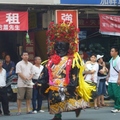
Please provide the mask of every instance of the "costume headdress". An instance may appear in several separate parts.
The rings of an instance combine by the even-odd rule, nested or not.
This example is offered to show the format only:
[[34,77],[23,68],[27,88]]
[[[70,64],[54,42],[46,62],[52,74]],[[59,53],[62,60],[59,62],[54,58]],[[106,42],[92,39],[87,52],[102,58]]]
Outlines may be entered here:
[[52,22],[50,23],[47,33],[48,38],[47,39],[47,45],[48,53],[49,55],[54,54],[55,50],[54,52],[54,46],[55,42],[68,42],[69,44],[69,54],[71,54],[77,51],[78,42],[78,38],[76,37],[78,37],[79,29],[74,26],[73,23],[71,23],[67,21],[59,24],[55,24]]

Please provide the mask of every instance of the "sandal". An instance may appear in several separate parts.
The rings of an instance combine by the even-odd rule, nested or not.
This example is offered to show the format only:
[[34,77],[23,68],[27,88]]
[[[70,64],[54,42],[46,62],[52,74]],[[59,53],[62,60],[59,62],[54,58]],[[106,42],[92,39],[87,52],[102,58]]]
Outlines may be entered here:
[[108,106],[105,104],[101,104],[103,107]]
[[97,104],[99,105],[97,106],[101,108],[103,106],[101,104]]
[[29,112],[26,113],[28,114],[33,114],[33,112],[31,111]]
[[96,110],[98,110],[100,108],[96,106],[96,107],[93,108]]

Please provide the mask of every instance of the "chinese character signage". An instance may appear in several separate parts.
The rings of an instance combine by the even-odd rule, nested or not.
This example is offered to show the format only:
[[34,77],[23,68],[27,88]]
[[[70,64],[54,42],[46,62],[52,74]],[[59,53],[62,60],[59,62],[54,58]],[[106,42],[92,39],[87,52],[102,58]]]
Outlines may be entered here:
[[120,36],[120,16],[111,15],[103,14],[99,14],[100,20],[100,32],[105,33],[111,35],[115,35],[119,34]]
[[27,31],[28,29],[28,12],[0,12],[0,31]]
[[78,20],[79,25],[80,29],[82,27],[99,27],[99,19],[89,18],[91,19],[81,18]]
[[76,10],[56,10],[56,23],[60,23],[66,21],[70,21],[72,23],[78,28],[78,11]]
[[92,4],[96,5],[94,4],[99,5],[106,5],[104,6],[109,5],[110,5],[114,6],[112,5],[116,6],[120,5],[120,0],[60,0],[60,3],[63,4],[77,4],[90,5],[94,5]]

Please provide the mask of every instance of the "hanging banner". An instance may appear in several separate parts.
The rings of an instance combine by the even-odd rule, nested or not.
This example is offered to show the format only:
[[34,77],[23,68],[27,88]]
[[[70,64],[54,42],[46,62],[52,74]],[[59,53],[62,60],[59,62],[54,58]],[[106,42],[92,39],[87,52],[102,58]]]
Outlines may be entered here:
[[120,16],[111,15],[103,14],[99,14],[100,22],[100,31],[102,34],[113,35],[120,36]]
[[28,12],[15,12],[11,11],[13,12],[7,11],[8,12],[4,11],[6,12],[0,12],[0,31],[27,31],[28,29]]
[[72,23],[78,28],[78,11],[76,10],[56,10],[56,23],[61,23],[65,21],[70,21]]

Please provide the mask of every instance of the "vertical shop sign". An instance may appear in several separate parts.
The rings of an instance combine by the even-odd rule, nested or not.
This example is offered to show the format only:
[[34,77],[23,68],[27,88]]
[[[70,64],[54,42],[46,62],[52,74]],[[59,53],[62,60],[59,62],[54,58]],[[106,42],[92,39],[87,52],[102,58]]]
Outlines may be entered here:
[[12,12],[8,11],[10,12],[2,11],[4,12],[0,12],[0,31],[27,31],[28,29],[28,12]]
[[[56,23],[61,23],[66,21],[70,21],[68,22],[73,23],[73,25],[77,26],[75,27],[78,28],[78,11],[76,10],[56,10]],[[78,52],[79,50],[79,45],[78,43],[76,47],[78,48]]]
[[56,23],[61,23],[67,21],[68,21],[72,23],[78,28],[78,11],[76,10],[56,10]]

